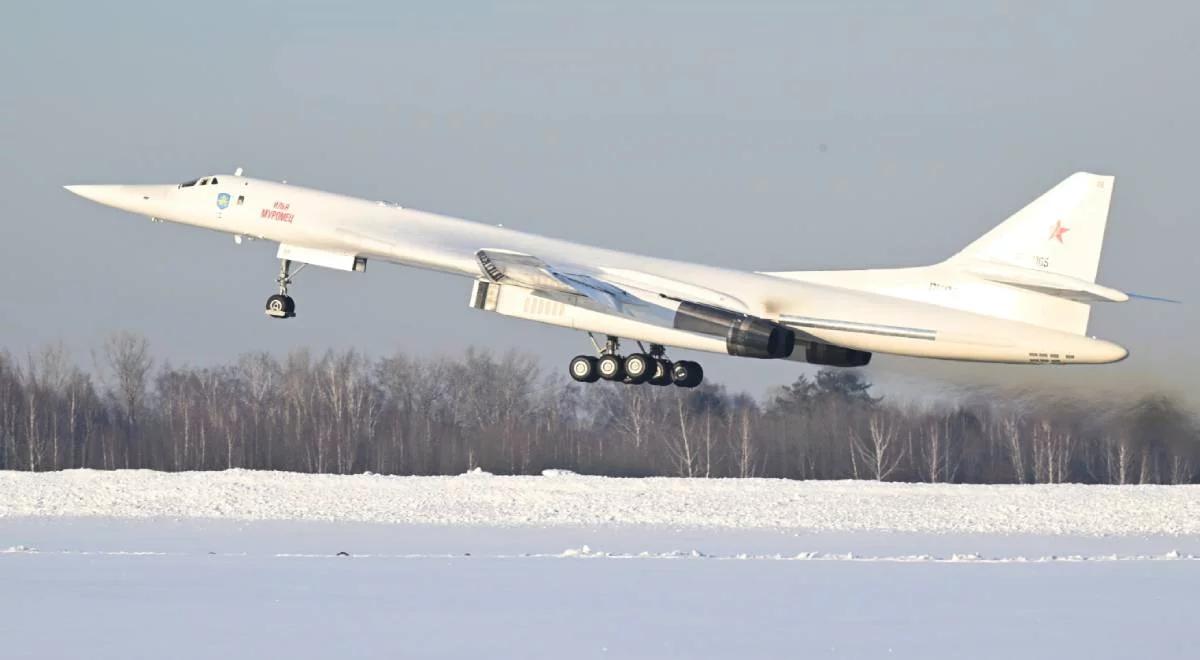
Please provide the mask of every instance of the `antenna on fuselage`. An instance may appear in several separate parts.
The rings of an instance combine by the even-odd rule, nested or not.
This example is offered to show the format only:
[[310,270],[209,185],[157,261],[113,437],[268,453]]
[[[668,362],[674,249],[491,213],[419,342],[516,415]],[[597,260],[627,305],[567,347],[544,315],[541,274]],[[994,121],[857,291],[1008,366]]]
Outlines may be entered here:
[[233,175],[238,177],[242,176],[243,171],[243,167],[237,167]]

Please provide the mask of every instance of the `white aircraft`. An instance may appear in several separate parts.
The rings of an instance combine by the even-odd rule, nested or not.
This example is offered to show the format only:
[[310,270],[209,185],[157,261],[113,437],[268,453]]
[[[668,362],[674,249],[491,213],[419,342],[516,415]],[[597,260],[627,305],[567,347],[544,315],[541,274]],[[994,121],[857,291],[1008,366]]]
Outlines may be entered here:
[[[305,264],[362,273],[370,259],[441,271],[473,279],[468,304],[477,309],[588,332],[597,355],[580,355],[570,361],[569,374],[579,382],[603,380],[696,387],[704,376],[699,363],[666,359],[666,346],[761,359],[784,359],[841,367],[866,366],[874,352],[939,359],[1030,364],[1093,364],[1120,361],[1129,354],[1121,345],[1086,336],[1091,303],[1128,301],[1130,295],[1095,283],[1114,178],[1081,172],[1069,177],[948,260],[927,267],[839,271],[745,272],[608,250],[328,192],[242,176],[240,167],[234,174],[212,175],[175,185],[74,185],[65,189],[90,200],[141,215],[231,233],[239,243],[245,237],[278,242],[278,293],[267,299],[266,314],[281,319],[295,316],[295,303],[288,291],[294,275]],[[640,350],[622,356],[619,338],[636,341]]]

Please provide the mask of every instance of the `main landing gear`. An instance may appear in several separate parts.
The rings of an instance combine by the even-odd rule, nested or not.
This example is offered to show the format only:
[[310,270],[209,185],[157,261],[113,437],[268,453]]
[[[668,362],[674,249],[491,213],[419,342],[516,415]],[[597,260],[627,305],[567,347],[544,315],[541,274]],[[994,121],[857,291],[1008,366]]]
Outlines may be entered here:
[[666,359],[664,346],[652,344],[649,352],[634,353],[627,356],[619,356],[619,340],[609,335],[604,348],[597,347],[600,356],[578,355],[570,361],[569,370],[571,377],[578,382],[591,383],[601,379],[633,385],[646,383],[657,386],[675,385],[686,388],[694,388],[703,381],[703,369],[698,363],[689,361],[672,362]]
[[288,287],[292,282],[291,276],[303,269],[303,264],[293,273],[291,269],[291,260],[282,259],[280,273],[277,279],[279,290],[278,294],[270,296],[266,302],[265,313],[270,317],[283,319],[295,317],[295,303],[293,298],[288,295]]

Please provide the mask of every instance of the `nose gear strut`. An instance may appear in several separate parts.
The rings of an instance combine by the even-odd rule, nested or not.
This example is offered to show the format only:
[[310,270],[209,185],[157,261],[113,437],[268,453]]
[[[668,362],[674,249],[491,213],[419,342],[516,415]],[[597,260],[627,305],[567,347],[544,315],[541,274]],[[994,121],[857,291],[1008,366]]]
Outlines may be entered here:
[[265,312],[270,317],[283,319],[295,317],[295,301],[288,293],[288,287],[292,282],[292,277],[303,269],[306,264],[302,264],[295,271],[291,270],[292,261],[287,259],[281,259],[280,273],[277,277],[278,293],[269,297],[266,303]]

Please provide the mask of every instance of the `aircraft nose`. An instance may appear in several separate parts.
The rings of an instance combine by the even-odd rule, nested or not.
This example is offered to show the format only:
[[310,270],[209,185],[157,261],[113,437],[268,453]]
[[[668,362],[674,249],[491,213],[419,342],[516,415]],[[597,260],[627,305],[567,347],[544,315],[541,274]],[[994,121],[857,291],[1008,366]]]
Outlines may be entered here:
[[104,205],[133,212],[141,212],[147,209],[153,202],[160,202],[164,200],[168,186],[108,185],[66,185],[64,189],[91,201]]
[[119,196],[120,189],[124,186],[114,185],[66,185],[64,189],[91,201],[107,205],[111,205]]

